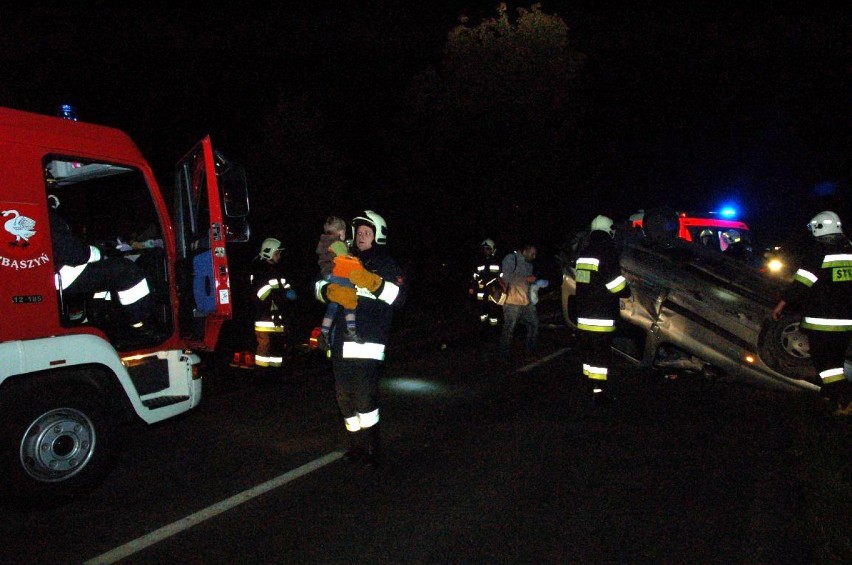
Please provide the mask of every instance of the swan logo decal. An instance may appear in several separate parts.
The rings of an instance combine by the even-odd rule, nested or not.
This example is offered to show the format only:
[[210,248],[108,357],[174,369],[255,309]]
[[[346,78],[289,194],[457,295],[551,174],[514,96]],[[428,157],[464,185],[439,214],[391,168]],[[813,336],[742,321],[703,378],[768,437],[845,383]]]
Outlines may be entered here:
[[46,252],[41,228],[37,230],[37,222],[33,217],[39,218],[38,206],[21,203],[15,203],[15,209],[10,208],[6,209],[0,208],[0,219],[7,234],[4,244],[0,239],[0,272],[8,269],[20,272],[31,269],[39,268],[50,264],[50,258]]
[[35,228],[36,224],[35,220],[29,217],[21,215],[17,210],[5,210],[1,213],[3,217],[12,216],[12,218],[5,221],[4,228],[10,234],[16,238],[8,243],[13,247],[28,247],[30,238],[36,234]]

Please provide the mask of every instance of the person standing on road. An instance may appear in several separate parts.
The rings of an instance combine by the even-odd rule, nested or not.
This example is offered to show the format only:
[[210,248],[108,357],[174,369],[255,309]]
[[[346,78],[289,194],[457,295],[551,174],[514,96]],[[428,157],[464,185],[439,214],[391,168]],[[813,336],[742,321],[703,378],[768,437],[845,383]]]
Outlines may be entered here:
[[255,313],[254,331],[257,343],[254,362],[257,367],[281,367],[286,349],[287,328],[284,322],[283,313],[285,302],[296,300],[296,294],[285,277],[280,262],[283,249],[280,239],[268,238],[262,242],[261,249],[257,258],[261,262],[251,271],[251,282]]
[[537,344],[539,321],[536,305],[530,298],[530,289],[532,284],[536,284],[537,279],[533,272],[533,262],[537,255],[537,246],[527,243],[518,250],[506,255],[501,264],[501,278],[507,289],[507,297],[503,309],[503,316],[504,320],[499,342],[499,350],[501,358],[507,360],[511,358],[515,327],[519,321],[525,325],[525,351],[527,355],[534,354]]
[[496,247],[493,240],[487,238],[481,242],[481,256],[477,262],[471,277],[468,293],[474,298],[478,320],[482,324],[495,328],[499,325],[501,308],[490,297],[490,291],[493,286],[499,284],[498,279],[501,273],[501,265],[496,255]]
[[612,364],[612,344],[619,312],[619,298],[629,296],[626,279],[622,276],[619,261],[619,253],[614,242],[613,220],[605,216],[599,215],[591,222],[588,246],[579,254],[575,262],[577,325],[579,332],[583,374],[592,386],[592,399],[597,404],[611,403],[614,398],[609,390],[608,378]]
[[821,391],[834,405],[835,413],[839,415],[852,415],[852,384],[844,375],[845,354],[852,338],[852,242],[843,234],[840,217],[832,211],[823,211],[812,218],[807,226],[814,237],[807,252],[794,276],[793,281],[773,310],[773,319],[778,320],[787,305],[800,306],[803,316],[800,326],[808,337],[811,360],[821,379]]
[[316,282],[316,298],[322,303],[337,302],[347,308],[355,308],[361,342],[345,340],[345,320],[340,307],[332,324],[330,356],[332,360],[337,403],[346,428],[350,446],[345,458],[352,462],[361,461],[374,468],[379,465],[380,430],[380,417],[378,380],[385,355],[394,311],[404,305],[407,289],[402,270],[387,251],[387,225],[383,217],[371,210],[366,210],[351,221],[355,249],[353,253],[361,261],[363,268],[353,270],[348,277],[356,288],[352,289],[321,279]]

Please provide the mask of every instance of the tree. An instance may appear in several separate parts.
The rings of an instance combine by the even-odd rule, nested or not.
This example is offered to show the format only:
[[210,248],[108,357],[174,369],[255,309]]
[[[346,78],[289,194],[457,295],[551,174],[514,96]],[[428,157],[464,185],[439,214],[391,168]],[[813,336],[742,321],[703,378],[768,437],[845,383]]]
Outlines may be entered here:
[[[543,210],[561,204],[548,199],[569,189],[572,166],[577,157],[575,129],[583,107],[579,73],[585,59],[569,42],[568,25],[556,14],[545,14],[539,4],[517,9],[517,19],[511,19],[506,4],[499,4],[496,16],[473,26],[465,19],[449,33],[441,67],[429,68],[416,77],[411,90],[411,113],[407,124],[412,177],[422,193],[420,198],[441,218],[459,217],[466,234],[473,230],[506,229],[507,221],[499,226],[478,225],[490,219],[520,214],[519,223],[528,231],[534,215],[540,222]],[[470,199],[473,193],[483,194],[481,199]]]

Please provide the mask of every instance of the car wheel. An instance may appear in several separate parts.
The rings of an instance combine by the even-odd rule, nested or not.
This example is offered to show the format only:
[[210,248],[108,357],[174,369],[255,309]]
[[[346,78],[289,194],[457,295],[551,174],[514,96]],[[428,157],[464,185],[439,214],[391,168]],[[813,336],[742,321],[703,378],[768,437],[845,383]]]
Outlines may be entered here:
[[759,354],[764,362],[776,371],[789,377],[818,383],[810,358],[807,336],[800,328],[801,317],[784,313],[779,320],[768,320],[762,329],[759,341]]
[[46,390],[36,387],[6,395],[2,406],[3,422],[0,432],[0,465],[4,487],[13,498],[37,501],[68,497],[86,493],[102,481],[113,461],[116,436],[112,420],[92,389],[73,386],[55,386],[44,382]]

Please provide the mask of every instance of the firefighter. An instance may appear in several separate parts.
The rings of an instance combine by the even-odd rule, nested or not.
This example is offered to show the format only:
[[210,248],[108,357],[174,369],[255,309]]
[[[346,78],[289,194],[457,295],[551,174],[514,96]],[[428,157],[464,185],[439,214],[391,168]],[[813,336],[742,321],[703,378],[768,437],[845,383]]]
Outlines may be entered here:
[[716,250],[720,249],[719,248],[714,232],[711,229],[707,228],[701,231],[699,237],[700,243],[706,247]]
[[[73,233],[68,222],[57,211],[59,200],[55,195],[50,195],[49,218],[54,260],[58,268],[58,287],[63,293],[91,295],[93,304],[110,304],[115,296],[126,316],[130,338],[135,337],[147,339],[157,337],[154,326],[154,304],[147,278],[144,271],[134,262],[119,256],[105,256],[106,251],[94,245],[87,245]],[[102,328],[119,331],[122,328]],[[98,310],[107,311],[102,305]]]
[[493,240],[487,238],[480,243],[482,254],[473,271],[468,292],[475,299],[477,319],[480,323],[492,327],[498,326],[500,321],[501,307],[493,300],[489,300],[492,288],[499,284],[498,280],[501,274],[501,263],[496,254],[496,247]]
[[614,242],[613,220],[599,214],[591,223],[588,245],[581,252],[575,261],[577,325],[582,348],[580,353],[583,372],[592,389],[592,398],[595,404],[606,404],[614,400],[608,385],[608,378],[612,364],[611,348],[619,312],[619,298],[629,296],[626,279],[622,276],[619,261],[619,254]]
[[380,215],[368,209],[351,221],[355,249],[353,253],[362,262],[362,267],[351,271],[349,278],[356,288],[349,288],[321,279],[316,282],[316,298],[323,303],[336,302],[347,308],[355,308],[359,333],[364,343],[344,339],[346,325],[342,307],[338,309],[331,331],[331,348],[328,354],[332,360],[337,404],[347,431],[350,446],[345,457],[349,462],[361,462],[375,468],[379,462],[380,416],[378,379],[385,356],[394,310],[403,306],[407,292],[402,270],[386,250],[387,236],[387,224]]
[[260,261],[252,271],[250,280],[253,296],[255,315],[254,330],[257,342],[254,363],[257,367],[282,367],[287,344],[287,327],[284,322],[283,312],[285,301],[293,301],[297,298],[295,291],[284,276],[280,262],[284,249],[279,239],[267,238],[262,243],[260,251],[256,259]]
[[800,326],[808,337],[810,354],[813,364],[821,379],[821,393],[833,403],[838,415],[852,415],[852,384],[844,375],[845,354],[852,337],[852,243],[843,233],[841,221],[837,214],[831,211],[823,211],[812,218],[807,226],[815,239],[809,241],[810,247],[804,256],[791,284],[773,310],[773,316],[777,321],[787,305],[799,306],[803,316]]

